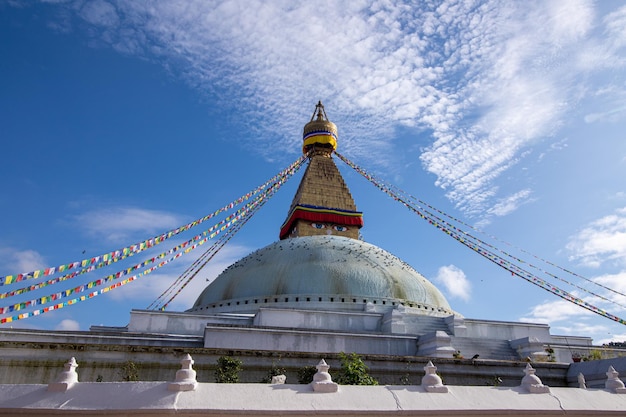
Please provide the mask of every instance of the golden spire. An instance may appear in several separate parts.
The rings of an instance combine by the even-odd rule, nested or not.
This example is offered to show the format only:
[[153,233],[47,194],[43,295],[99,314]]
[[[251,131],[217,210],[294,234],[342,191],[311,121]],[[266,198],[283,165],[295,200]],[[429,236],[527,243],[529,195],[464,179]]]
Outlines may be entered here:
[[352,196],[331,155],[337,145],[337,129],[334,123],[330,122],[325,113],[321,100],[317,105],[310,122],[305,125],[303,137],[303,152],[309,156],[309,163],[295,195],[287,217],[280,230],[280,239],[319,235],[337,235],[357,239],[359,235],[359,230],[363,225],[362,213],[358,212]]
[[329,121],[326,115],[323,104],[319,101],[311,118],[311,121],[304,126],[303,137],[303,153],[307,153],[313,148],[320,149],[326,149],[328,154],[329,154],[337,148],[337,128],[335,124]]

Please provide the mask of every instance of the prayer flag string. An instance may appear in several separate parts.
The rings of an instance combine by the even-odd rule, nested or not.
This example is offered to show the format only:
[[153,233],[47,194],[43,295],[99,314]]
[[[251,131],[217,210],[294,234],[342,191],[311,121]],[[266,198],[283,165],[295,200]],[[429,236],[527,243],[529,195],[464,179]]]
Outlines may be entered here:
[[0,324],[10,323],[14,321],[25,319],[47,313],[53,311],[91,299],[99,295],[104,294],[114,289],[119,288],[144,276],[163,266],[173,260],[183,255],[183,252],[179,252],[173,257],[141,272],[121,281],[112,284],[99,290],[90,292],[89,294],[78,297],[40,309],[22,313],[12,316],[0,318]]
[[260,208],[264,204],[269,200],[265,199],[260,202],[258,206],[254,208],[239,222],[232,228],[228,229],[226,233],[219,238],[219,240],[201,257],[205,261],[193,272],[187,278],[171,297],[164,303],[155,308],[163,311],[182,291],[195,277],[200,271],[219,251],[243,226]]
[[[169,250],[138,264],[103,278],[72,288],[33,300],[27,301],[4,307],[0,307],[0,314],[5,314],[44,304],[68,297],[73,294],[84,292],[93,288],[118,279],[138,269],[166,256],[171,253],[178,252],[167,260],[156,265],[126,279],[112,284],[98,291],[92,291],[89,295],[78,297],[62,303],[58,303],[52,306],[8,317],[0,318],[0,324],[7,323],[39,315],[87,300],[124,285],[152,272],[179,257],[190,252],[239,222],[243,219],[248,220],[250,211],[254,211],[279,189],[290,176],[298,170],[307,157],[303,155],[296,162],[273,178],[273,181],[268,183],[270,187],[243,208],[237,211],[199,235]],[[197,243],[190,246],[193,241]],[[200,240],[201,236],[206,237]],[[181,249],[185,251],[177,252]],[[220,229],[216,228],[221,225]]]
[[[482,245],[501,253],[505,256],[529,267],[537,270],[551,277],[569,285],[593,296],[626,309],[626,306],[616,301],[604,296],[591,291],[575,283],[558,276],[526,261],[483,240],[473,236],[467,232],[454,226],[454,225],[439,217],[429,212],[419,205],[412,202],[418,209],[422,210],[438,223],[442,223],[448,227],[455,230],[469,239],[472,239]],[[446,214],[442,211],[427,205],[428,207],[433,209],[447,217],[465,226],[466,224]],[[396,187],[390,186],[381,182],[386,187],[393,188],[406,196],[408,195]],[[409,195],[407,201],[410,205],[410,198],[416,200],[415,197]],[[598,284],[602,288],[610,289],[604,285]],[[612,289],[611,291],[620,295],[624,295]],[[502,241],[494,237],[493,239],[501,242]],[[542,258],[535,257],[537,260]],[[556,264],[548,263],[554,266]],[[423,203],[421,200],[416,201]],[[566,271],[564,268],[559,269]],[[594,282],[586,279],[587,281]]]
[[[91,272],[95,270],[112,264],[147,249],[153,245],[147,245],[137,252],[128,251],[124,251],[122,256],[116,257],[106,257],[106,260],[95,265],[91,265],[86,268],[52,279],[46,281],[20,288],[11,291],[0,293],[0,299],[22,294],[75,278],[77,276]],[[283,178],[288,172],[292,172],[296,167],[300,167],[306,159],[306,156],[302,156],[292,164],[283,170],[250,193],[246,194],[247,198],[241,198],[237,201],[245,201]],[[233,207],[238,204],[231,203],[218,210],[208,216],[205,216],[202,221],[198,221],[196,224],[197,225],[222,212],[229,207]],[[189,224],[175,230],[180,230],[177,234],[183,231],[183,229],[188,230]]]
[[398,195],[373,176],[369,174],[336,151],[334,153],[344,162],[368,180],[379,189],[394,199],[402,204],[432,225],[443,232],[449,235],[462,244],[506,270],[519,277],[559,297],[575,304],[597,314],[622,324],[626,324],[625,320],[589,303],[574,295],[551,284],[494,253],[482,246],[482,241],[465,232],[455,233],[460,230],[452,225],[440,219],[428,212],[419,209]]
[[[173,300],[191,281],[197,274],[217,253],[243,226],[278,190],[287,180],[301,168],[305,159],[300,159],[297,164],[282,172],[284,174],[269,188],[261,195],[257,199],[259,200],[258,205],[248,212],[235,227],[230,229],[223,235],[182,274],[161,294],[146,309],[164,310]],[[163,304],[158,301],[163,299],[174,292],[174,294]],[[179,286],[177,290],[174,289]]]
[[[32,285],[9,292],[4,293],[0,293],[0,300],[11,296],[18,295],[42,288],[73,278],[78,275],[80,271],[76,271],[73,273],[69,274],[53,279]],[[219,226],[232,220],[236,216],[245,210],[245,208],[240,208],[234,213],[219,222],[201,234],[196,236],[189,240],[189,242],[199,240],[202,235],[206,235],[216,230]],[[153,262],[163,256],[179,249],[175,248],[167,252],[165,252],[155,258],[151,258],[139,264],[135,265],[135,267],[141,267]],[[102,266],[107,266],[116,261],[117,260],[110,259]],[[94,265],[83,271],[90,272],[97,269]],[[0,314],[2,314],[2,308],[0,308]]]
[[[241,218],[250,208],[250,203],[244,209],[240,209],[237,213],[228,217],[201,234],[197,235],[185,242],[169,250],[149,259],[118,272],[73,288],[68,289],[45,296],[3,307],[0,307],[0,314],[5,314],[38,305],[43,305],[61,298],[65,298],[74,293],[83,292],[87,290],[104,284],[111,281],[116,280],[136,270],[155,262],[156,260],[161,259],[170,254],[178,251],[184,248],[183,255],[196,248],[216,236]],[[221,228],[216,228],[222,224]],[[207,237],[202,239],[202,235]],[[197,243],[192,245],[193,241]]]
[[[451,220],[471,229],[496,241],[518,250],[546,264],[556,268],[566,273],[606,290],[626,298],[626,294],[585,277],[577,273],[531,253],[506,241],[504,241],[493,235],[489,234],[466,223],[461,220],[456,218],[409,194],[391,184],[381,181],[381,183],[392,190],[405,196],[408,200],[412,200],[421,209],[419,203]],[[529,265],[529,267],[537,269],[553,278],[579,289],[591,295],[595,296],[624,308],[626,308],[626,306],[620,304],[615,301],[592,292],[587,289],[556,275],[537,266],[531,264],[486,242],[479,240],[485,245],[506,255],[519,262]],[[436,218],[444,222],[446,221],[433,215]],[[460,230],[462,233],[467,235],[467,232]]]
[[262,185],[212,213],[191,222],[185,225],[169,231],[162,234],[114,251],[90,258],[61,265],[13,275],[0,276],[0,286],[8,285],[25,280],[35,279],[60,273],[76,268],[84,268],[92,266],[94,268],[89,268],[66,279],[70,279],[77,275],[92,271],[114,262],[143,251],[164,241],[180,233],[188,230],[221,213],[234,207],[249,199],[263,190],[273,183],[286,171],[303,162],[307,157],[303,155],[287,168],[268,180]]

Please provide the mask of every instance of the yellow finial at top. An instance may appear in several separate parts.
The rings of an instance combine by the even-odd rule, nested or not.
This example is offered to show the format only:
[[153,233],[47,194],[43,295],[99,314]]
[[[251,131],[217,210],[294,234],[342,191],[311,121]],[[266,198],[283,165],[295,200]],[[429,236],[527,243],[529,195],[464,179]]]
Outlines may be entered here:
[[[329,121],[326,115],[323,104],[319,101],[311,118],[311,121],[304,126],[303,139],[303,153],[307,153],[313,148],[328,149],[329,154],[337,148],[337,128],[335,124]],[[314,118],[318,115],[315,121]]]

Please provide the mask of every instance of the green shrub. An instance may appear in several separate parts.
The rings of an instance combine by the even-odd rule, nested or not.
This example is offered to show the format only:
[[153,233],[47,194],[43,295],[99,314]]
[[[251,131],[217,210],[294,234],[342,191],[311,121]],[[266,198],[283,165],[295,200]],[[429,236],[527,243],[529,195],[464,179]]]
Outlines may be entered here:
[[221,356],[217,361],[218,366],[215,372],[215,383],[239,383],[239,374],[242,369],[242,361],[236,358],[233,358],[229,356]]
[[[260,383],[271,383],[272,379],[272,377],[280,375],[285,375],[287,371],[283,368],[278,366],[276,362],[272,361],[272,366],[265,377],[261,379]],[[279,362],[281,358],[279,358],[277,362]]]
[[411,362],[407,360],[405,367],[405,373],[400,377],[400,381],[401,385],[411,385],[411,372],[410,374],[411,368]]
[[313,382],[313,378],[314,376],[317,372],[317,368],[314,366],[305,366],[297,370],[298,378],[298,382],[301,384],[308,384],[312,382]]
[[131,361],[127,361],[122,365],[122,369],[119,371],[123,381],[130,382],[139,381],[138,369],[137,365]]
[[340,353],[341,365],[341,371],[336,383],[344,385],[378,385],[378,381],[368,374],[368,368],[364,363],[360,356],[354,353],[347,355],[343,352]]
[[587,361],[598,360],[603,359],[601,350],[596,349],[592,349],[594,350],[590,350],[588,355],[582,360]]

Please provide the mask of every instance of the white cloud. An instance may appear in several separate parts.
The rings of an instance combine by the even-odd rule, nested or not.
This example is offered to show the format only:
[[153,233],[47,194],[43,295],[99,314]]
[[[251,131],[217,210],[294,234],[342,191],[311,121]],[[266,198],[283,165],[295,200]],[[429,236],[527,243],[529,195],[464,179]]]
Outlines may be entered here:
[[[594,319],[598,317],[595,313],[564,299],[547,301],[532,307],[528,315],[520,319],[521,321],[545,323],[550,325],[553,330],[563,334],[582,334],[592,336],[596,343],[605,343],[609,341],[622,341],[619,335],[608,336],[615,327],[608,324],[609,317],[600,322]],[[608,274],[596,277],[588,280],[600,284],[595,286],[588,282],[581,281],[577,284],[580,288],[570,292],[573,296],[580,297],[585,302],[609,313],[614,316],[623,318],[626,311],[626,296],[622,294],[626,293],[626,270],[616,274]],[[585,296],[581,297],[581,287],[586,289]]]
[[451,297],[463,299],[465,301],[469,301],[471,294],[471,285],[464,272],[454,265],[449,265],[440,267],[436,276],[435,275],[435,280],[440,283],[443,284],[447,292]]
[[[614,274],[605,274],[594,278],[593,281],[601,285],[606,289],[603,290],[599,289],[595,292],[602,292],[602,296],[622,306],[626,306],[626,282],[626,271],[622,271]],[[626,311],[626,307],[622,307],[622,311]],[[611,290],[606,290],[607,288]]]
[[607,34],[607,39],[610,43],[610,47],[616,51],[626,46],[626,6],[624,6],[608,14],[604,19],[605,30]]
[[520,319],[521,321],[551,324],[564,321],[573,320],[579,320],[583,317],[588,316],[587,318],[591,317],[594,313],[584,309],[566,300],[558,299],[560,300],[550,301],[534,306],[531,310],[529,315]]
[[115,7],[109,2],[102,0],[91,0],[83,5],[79,12],[80,16],[88,22],[95,25],[108,27],[109,26],[117,26],[119,19]]
[[586,226],[575,235],[571,237],[569,243],[565,246],[571,253],[571,259],[579,262],[584,265],[592,267],[598,267],[604,263],[612,261],[624,264],[626,259],[626,207],[616,210],[614,214],[608,215],[592,222]]
[[[169,229],[175,228],[184,224],[183,220],[177,215],[170,213],[133,207],[114,207],[110,208],[105,208],[89,211],[79,215],[74,218],[78,225],[88,233],[105,239],[111,242],[126,242],[131,234],[138,232],[151,235],[163,232]],[[147,236],[142,236],[142,238],[147,238]]]
[[610,109],[605,111],[601,113],[591,113],[587,114],[584,118],[585,122],[589,123],[604,122],[613,122],[625,117],[626,117],[626,106],[620,105],[616,105],[615,108]]
[[529,201],[529,197],[531,194],[531,189],[525,189],[498,201],[489,211],[489,213],[498,216],[504,216],[514,211],[521,205]]
[[554,24],[549,27],[550,32],[549,39],[558,45],[564,42],[570,42],[571,40],[582,39],[587,32],[592,28],[592,19],[594,15],[593,3],[585,0],[576,0],[565,3],[560,1],[553,1],[547,2],[547,7],[549,19]]
[[594,339],[595,343],[599,345],[608,344],[606,343],[615,342],[622,342],[622,343],[626,341],[626,333],[611,334],[610,332],[605,332],[605,334],[603,338],[598,338]]
[[[560,300],[548,301],[532,307],[528,315],[519,319],[521,322],[542,323],[550,325],[552,334],[579,335],[585,335],[590,337],[594,340],[594,344],[600,344],[607,343],[611,341],[625,341],[626,337],[615,330],[621,330],[622,325],[607,319],[601,321],[594,319],[599,317],[594,313],[565,300],[559,299]],[[584,301],[595,303],[599,307],[610,306],[606,309],[618,314],[625,310],[605,302],[595,297],[588,297]]]
[[[118,291],[113,291],[107,294],[112,300],[129,304],[134,308],[141,309],[146,308],[162,294],[167,291],[166,295],[159,300],[159,304],[166,302],[174,295],[180,286],[176,285],[172,291],[168,290],[171,285],[179,279],[188,266],[200,256],[200,251],[204,251],[209,248],[205,245],[203,250],[201,246],[191,253],[177,260],[175,265],[165,266],[162,270],[158,270],[126,285]],[[204,288],[226,268],[237,260],[251,252],[249,248],[231,245],[227,245],[195,276],[175,298],[167,310],[183,311],[191,307]],[[187,280],[183,279],[181,284]]]
[[[565,4],[550,2],[508,11],[501,9],[498,15],[486,17],[489,22],[495,24],[507,22],[502,31],[489,32],[484,42],[491,42],[497,37],[499,47],[478,47],[485,67],[458,93],[471,101],[471,108],[483,108],[482,113],[472,125],[454,125],[455,130],[448,132],[435,130],[436,141],[423,153],[422,158],[426,168],[437,175],[437,184],[448,190],[446,195],[469,214],[479,215],[484,212],[495,214],[498,207],[488,208],[497,193],[494,183],[502,173],[518,162],[518,157],[529,146],[552,135],[560,124],[567,108],[568,93],[575,84],[571,72],[571,67],[563,64],[568,59],[564,52],[579,47],[580,40],[591,26],[590,3],[582,1]],[[517,208],[509,204],[508,212]]]
[[80,330],[80,325],[77,321],[70,319],[63,319],[55,328],[55,330],[64,330],[75,331]]
[[31,272],[46,267],[45,258],[40,254],[33,250],[17,250],[13,248],[5,247],[0,249],[0,265],[3,270],[9,270],[8,274]]
[[[592,0],[513,2],[487,1],[480,3],[454,1],[404,3],[393,1],[274,1],[248,0],[244,4],[230,1],[143,2],[119,0],[113,4],[101,0],[81,4],[79,15],[94,28],[89,32],[120,52],[159,59],[168,70],[187,81],[190,86],[220,102],[215,107],[233,110],[253,133],[254,140],[269,138],[277,145],[268,150],[267,158],[276,158],[275,148],[297,152],[302,122],[307,120],[317,99],[325,101],[330,118],[340,126],[341,149],[366,165],[393,167],[385,153],[393,140],[394,128],[401,124],[431,133],[433,140],[420,154],[423,168],[437,177],[436,184],[446,190],[447,197],[468,214],[478,216],[515,211],[517,205],[509,203],[504,211],[496,206],[501,197],[496,182],[511,166],[519,163],[525,150],[551,137],[564,123],[565,115],[592,89],[587,86],[594,71],[624,67],[622,48],[626,42],[622,23],[626,18],[624,7],[599,17]],[[590,115],[596,121],[606,116]]]

